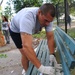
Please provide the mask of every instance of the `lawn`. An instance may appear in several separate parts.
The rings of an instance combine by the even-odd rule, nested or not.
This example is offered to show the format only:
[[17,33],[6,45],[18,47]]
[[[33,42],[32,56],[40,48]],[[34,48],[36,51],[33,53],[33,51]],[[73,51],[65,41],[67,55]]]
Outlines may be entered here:
[[75,28],[70,28],[72,29],[68,29],[67,34],[73,38],[74,40],[75,38]]

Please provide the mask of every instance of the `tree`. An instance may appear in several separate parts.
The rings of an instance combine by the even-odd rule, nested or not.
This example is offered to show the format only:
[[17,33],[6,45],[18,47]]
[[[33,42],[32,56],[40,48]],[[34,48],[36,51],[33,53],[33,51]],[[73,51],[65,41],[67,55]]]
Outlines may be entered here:
[[11,19],[11,17],[13,13],[12,10],[13,10],[11,6],[12,6],[12,0],[8,0],[6,4],[6,6],[2,12],[2,14],[3,14],[9,18],[10,21]]
[[[0,0],[0,16],[1,16],[1,4],[3,3],[3,0]],[[1,19],[0,19],[0,31],[1,31]],[[1,17],[0,17],[1,18]]]
[[3,2],[3,0],[0,0],[0,7]]
[[11,17],[13,13],[12,14],[11,2],[10,0],[7,2],[7,7],[6,5],[4,13],[8,18],[9,16],[10,21],[11,19]]
[[15,11],[17,12],[23,8],[26,7],[39,6],[43,3],[43,0],[12,0],[13,2]]

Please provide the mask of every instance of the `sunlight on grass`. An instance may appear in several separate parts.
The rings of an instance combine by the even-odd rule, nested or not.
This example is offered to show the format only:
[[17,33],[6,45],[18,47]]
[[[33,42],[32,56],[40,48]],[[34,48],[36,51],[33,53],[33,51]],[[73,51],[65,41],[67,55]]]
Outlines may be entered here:
[[6,58],[7,56],[7,54],[0,54],[0,58]]
[[45,39],[46,38],[46,34],[45,30],[43,30],[37,34],[33,34],[33,38],[40,38]]
[[74,39],[75,39],[75,28],[71,28],[73,29],[68,29],[68,33],[66,33]]

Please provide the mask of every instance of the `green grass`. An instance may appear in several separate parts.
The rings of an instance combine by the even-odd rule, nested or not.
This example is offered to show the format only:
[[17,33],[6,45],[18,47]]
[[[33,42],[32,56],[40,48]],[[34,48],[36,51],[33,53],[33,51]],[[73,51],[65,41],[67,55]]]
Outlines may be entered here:
[[68,29],[67,34],[74,39],[75,39],[75,28],[71,28],[73,29]]
[[46,37],[46,32],[42,30],[42,31],[37,34],[33,34],[33,38],[40,38],[45,39]]
[[0,54],[0,58],[6,58],[7,56],[7,54]]

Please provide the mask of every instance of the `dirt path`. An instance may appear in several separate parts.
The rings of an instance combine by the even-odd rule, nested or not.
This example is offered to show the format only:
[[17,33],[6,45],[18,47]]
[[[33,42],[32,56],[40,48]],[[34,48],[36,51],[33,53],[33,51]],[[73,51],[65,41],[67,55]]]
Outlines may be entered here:
[[0,75],[21,75],[22,70],[21,61],[20,62],[21,55],[18,49],[14,49],[14,50],[2,53],[7,55],[7,57],[5,58],[0,58]]

